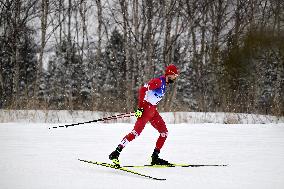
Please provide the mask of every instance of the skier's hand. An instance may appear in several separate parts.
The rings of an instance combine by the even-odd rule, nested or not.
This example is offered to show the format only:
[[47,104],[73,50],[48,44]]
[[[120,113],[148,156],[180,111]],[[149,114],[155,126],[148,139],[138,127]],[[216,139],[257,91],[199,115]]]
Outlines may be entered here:
[[144,111],[143,108],[138,108],[135,110],[135,114],[136,118],[138,118],[142,117],[143,111]]

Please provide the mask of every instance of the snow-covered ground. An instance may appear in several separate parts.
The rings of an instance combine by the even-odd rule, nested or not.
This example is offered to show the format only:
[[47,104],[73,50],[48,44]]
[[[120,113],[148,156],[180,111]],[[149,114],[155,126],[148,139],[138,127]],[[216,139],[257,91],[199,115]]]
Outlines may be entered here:
[[[108,162],[108,155],[116,146],[124,135],[131,131],[133,124],[121,123],[108,124],[100,123],[75,127],[54,129],[47,129],[58,124],[31,123],[1,123],[0,128],[0,189],[41,189],[116,188],[132,189],[147,188],[161,188],[166,189],[179,188],[242,189],[282,189],[284,185],[284,124],[225,125],[221,124],[168,124],[169,136],[161,153],[161,157],[176,163],[209,164],[228,164],[228,167],[164,168],[140,168],[132,169],[142,173],[161,178],[166,178],[166,181],[156,181],[108,168],[100,167],[78,161],[77,158]],[[130,164],[141,165],[147,163],[154,147],[158,134],[151,125],[147,125],[142,134],[125,148],[120,157],[122,164]]]

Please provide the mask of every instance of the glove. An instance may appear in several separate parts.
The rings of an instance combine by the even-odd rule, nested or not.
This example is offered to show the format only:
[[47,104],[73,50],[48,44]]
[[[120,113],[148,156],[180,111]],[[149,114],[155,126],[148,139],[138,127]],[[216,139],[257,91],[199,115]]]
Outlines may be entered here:
[[142,109],[144,108],[137,108],[135,111],[135,117],[138,118],[142,117],[142,114],[144,110]]

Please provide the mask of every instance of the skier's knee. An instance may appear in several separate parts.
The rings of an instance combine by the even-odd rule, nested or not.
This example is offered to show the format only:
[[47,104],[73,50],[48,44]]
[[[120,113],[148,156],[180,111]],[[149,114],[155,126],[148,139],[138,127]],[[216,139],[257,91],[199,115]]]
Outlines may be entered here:
[[160,132],[160,136],[164,138],[166,138],[168,136],[168,132],[167,131],[165,132]]
[[135,130],[133,130],[132,129],[131,134],[133,134],[136,139],[138,137],[140,133]]

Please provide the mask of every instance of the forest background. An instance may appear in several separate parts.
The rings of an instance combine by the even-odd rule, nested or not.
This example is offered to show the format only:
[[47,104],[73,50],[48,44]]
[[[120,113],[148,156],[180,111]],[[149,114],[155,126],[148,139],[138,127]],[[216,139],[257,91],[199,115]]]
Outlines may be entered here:
[[86,110],[112,112],[132,111],[137,106],[137,94],[139,87],[152,78],[163,74],[166,66],[172,63],[179,67],[180,75],[176,83],[168,88],[166,98],[159,106],[160,111],[235,112],[265,114],[284,116],[284,2],[280,0],[160,0],[31,0],[0,0],[0,109]]

